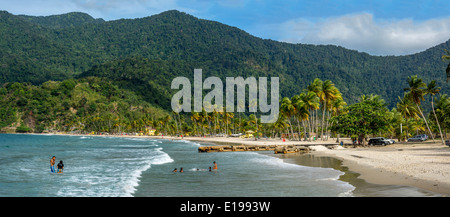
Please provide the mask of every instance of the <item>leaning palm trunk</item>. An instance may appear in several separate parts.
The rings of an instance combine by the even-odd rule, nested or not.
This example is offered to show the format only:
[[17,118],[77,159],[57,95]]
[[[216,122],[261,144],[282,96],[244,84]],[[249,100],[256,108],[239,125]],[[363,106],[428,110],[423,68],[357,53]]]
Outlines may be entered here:
[[306,130],[306,126],[305,121],[302,121],[303,128],[304,132],[304,137],[305,135],[304,141],[307,141],[306,134],[307,136]]
[[443,137],[441,128],[436,114],[434,109],[433,96],[432,98],[432,103],[431,101],[432,105],[432,108],[436,121],[437,124],[439,129],[441,140],[443,145],[444,143],[445,145],[444,139]]
[[321,127],[321,137],[322,141],[326,140],[324,138],[324,126],[325,120],[326,104],[326,100],[323,105],[323,113]]
[[327,116],[326,127],[326,131],[325,131],[327,135],[326,141],[327,139],[327,142],[329,138],[328,137],[329,133],[328,132],[329,123],[330,117],[330,112],[327,112]]
[[428,130],[431,136],[434,143],[435,143],[434,136],[430,129],[426,119],[421,110],[418,104],[416,103],[417,106],[419,111],[423,118],[426,124]]
[[291,141],[292,139],[293,141],[294,137],[293,129],[292,124],[290,118],[288,118],[288,120],[291,130],[291,135],[289,136]]

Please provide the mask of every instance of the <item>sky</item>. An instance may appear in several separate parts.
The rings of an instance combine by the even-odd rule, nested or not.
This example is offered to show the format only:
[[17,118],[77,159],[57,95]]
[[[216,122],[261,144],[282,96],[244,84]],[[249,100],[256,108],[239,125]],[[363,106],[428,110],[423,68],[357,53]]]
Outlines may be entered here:
[[317,44],[332,44],[375,55],[405,55],[420,52],[444,42],[450,39],[450,0],[375,0],[371,1],[361,0],[126,0],[22,0],[0,0],[0,10],[5,10],[13,14],[22,14],[40,16],[44,16],[74,12],[85,12],[96,18],[102,18],[107,21],[125,18],[139,18],[154,15],[165,11],[174,9],[185,12],[199,18],[217,21],[228,25],[237,27],[257,37],[292,43]]

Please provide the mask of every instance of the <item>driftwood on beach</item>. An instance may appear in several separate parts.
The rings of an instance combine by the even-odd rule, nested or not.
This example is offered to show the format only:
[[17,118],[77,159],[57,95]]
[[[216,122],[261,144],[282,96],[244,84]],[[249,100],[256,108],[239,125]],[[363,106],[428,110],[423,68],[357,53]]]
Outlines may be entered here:
[[284,154],[289,153],[307,153],[311,150],[308,147],[299,145],[219,145],[217,146],[202,146],[198,148],[198,152],[218,152],[241,151],[274,151],[275,154],[284,153]]

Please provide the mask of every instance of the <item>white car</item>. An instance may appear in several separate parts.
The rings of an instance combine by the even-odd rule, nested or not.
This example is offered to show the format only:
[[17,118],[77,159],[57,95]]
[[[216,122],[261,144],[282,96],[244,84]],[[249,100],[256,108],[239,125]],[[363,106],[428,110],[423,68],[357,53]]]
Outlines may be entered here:
[[390,144],[394,144],[395,142],[395,141],[391,139],[387,139],[383,137],[377,137],[374,139],[380,139],[384,141],[386,141]]
[[406,141],[410,142],[417,141],[422,141],[420,142],[426,141],[426,138],[420,135],[417,135],[417,136],[410,138]]
[[391,144],[394,144],[395,142],[395,140],[391,139],[385,139],[389,141],[390,141]]

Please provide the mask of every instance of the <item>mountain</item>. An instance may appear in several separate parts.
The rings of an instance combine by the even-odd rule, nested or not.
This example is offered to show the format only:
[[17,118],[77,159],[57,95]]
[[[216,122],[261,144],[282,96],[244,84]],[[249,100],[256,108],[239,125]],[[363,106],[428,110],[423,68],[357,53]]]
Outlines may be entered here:
[[72,27],[78,26],[89,23],[100,23],[105,22],[102,18],[95,19],[91,16],[85,13],[77,12],[70,12],[72,13],[61,14],[63,15],[40,16],[36,16],[20,15],[18,16],[32,23],[40,25],[45,27],[57,29]]
[[244,77],[255,76],[280,77],[280,91],[282,96],[291,96],[298,93],[316,78],[332,80],[343,94],[345,100],[353,104],[361,94],[380,94],[392,108],[407,85],[406,78],[417,74],[427,82],[435,79],[444,93],[450,90],[446,83],[445,70],[447,63],[441,60],[445,48],[450,50],[450,40],[420,53],[403,56],[374,56],[338,46],[325,45],[292,44],[257,38],[240,29],[213,21],[199,19],[188,14],[172,10],[156,15],[135,19],[123,19],[111,21],[96,20],[88,15],[76,13],[56,16],[43,17],[17,16],[4,11],[0,12],[0,83],[19,81],[39,84],[48,80],[61,80],[70,78],[91,76],[106,77],[119,83],[124,87],[141,93],[147,100],[164,108],[169,108],[171,95],[170,82],[174,77],[183,76],[193,79],[193,68],[203,68],[203,77],[218,76],[223,80],[227,77]]

